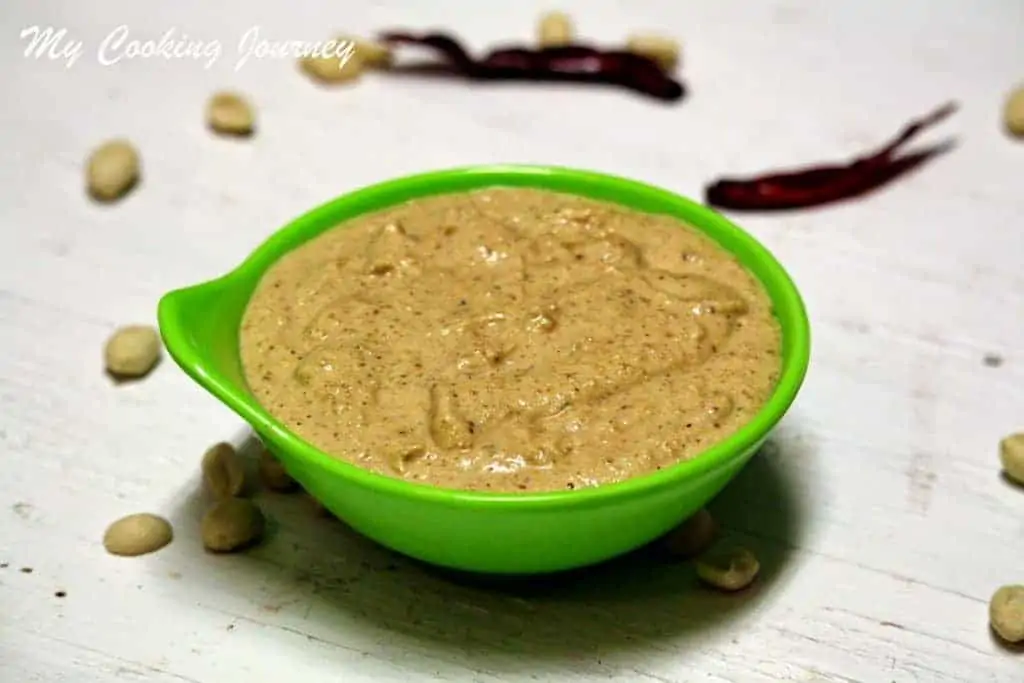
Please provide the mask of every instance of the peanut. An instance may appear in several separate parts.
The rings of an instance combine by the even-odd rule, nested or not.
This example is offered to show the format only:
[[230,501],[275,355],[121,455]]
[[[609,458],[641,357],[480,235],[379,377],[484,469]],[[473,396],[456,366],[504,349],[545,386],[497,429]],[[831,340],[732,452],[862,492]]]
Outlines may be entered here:
[[257,542],[262,535],[265,527],[265,519],[259,508],[249,500],[240,498],[228,498],[217,503],[205,514],[201,522],[201,536],[204,547],[211,551],[219,553],[231,552],[243,549]]
[[211,130],[218,133],[237,136],[247,136],[252,134],[255,126],[255,114],[253,108],[247,100],[237,93],[223,91],[214,94],[208,102],[206,111],[207,123]]
[[334,48],[325,52],[329,54],[308,56],[300,59],[300,68],[311,78],[321,83],[332,84],[355,81],[361,76],[366,66],[363,55],[359,54],[354,43],[346,39],[334,40]]
[[243,465],[234,447],[230,443],[220,442],[209,448],[204,454],[201,467],[204,483],[208,491],[217,499],[224,499],[238,496],[242,493],[245,483],[245,473]]
[[103,539],[104,548],[111,554],[122,556],[136,556],[153,552],[169,544],[173,538],[173,530],[169,522],[163,518],[149,513],[137,513],[122,518],[114,522],[106,529]]
[[711,544],[717,532],[717,525],[714,519],[707,510],[702,508],[697,512],[663,537],[662,542],[664,547],[671,555],[682,558],[691,558],[700,554]]
[[997,635],[1002,639],[1010,643],[1024,642],[1024,585],[1006,585],[998,589],[993,595],[990,601],[989,610],[990,625]]
[[713,549],[704,555],[698,560],[696,568],[698,577],[706,583],[717,588],[727,591],[735,591],[740,590],[750,585],[756,577],[760,569],[759,562],[752,552],[745,548],[739,547],[734,547],[723,549]]
[[259,470],[264,485],[272,491],[281,492],[292,492],[298,488],[298,484],[287,472],[278,460],[268,450],[263,450],[260,455]]
[[148,374],[160,359],[162,346],[159,334],[154,327],[143,325],[129,325],[117,329],[107,341],[104,350],[105,369],[112,375],[119,378],[137,378]]
[[1000,441],[999,447],[1001,464],[1006,477],[1024,486],[1024,432],[1008,435]]
[[1015,137],[1024,137],[1024,84],[1010,92],[1006,98],[1004,105],[1003,113],[1004,127],[1009,134]]
[[555,47],[562,46],[572,43],[574,36],[574,30],[571,20],[567,14],[560,12],[548,12],[541,16],[537,26],[538,42],[541,47]]
[[105,143],[92,152],[87,161],[86,172],[87,190],[94,199],[105,202],[111,202],[125,195],[138,181],[140,174],[140,161],[137,151],[127,140],[115,139]]
[[646,57],[656,62],[666,71],[674,69],[679,62],[680,52],[679,42],[666,36],[647,34],[634,34],[627,39],[627,51]]

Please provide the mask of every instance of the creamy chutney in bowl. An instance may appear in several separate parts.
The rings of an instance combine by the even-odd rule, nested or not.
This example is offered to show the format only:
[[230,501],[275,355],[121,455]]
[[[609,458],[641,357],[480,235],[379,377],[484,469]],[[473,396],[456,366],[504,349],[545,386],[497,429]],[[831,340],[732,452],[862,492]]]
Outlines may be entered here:
[[747,424],[772,396],[782,367],[782,334],[765,287],[725,248],[678,218],[542,188],[494,186],[417,198],[346,220],[286,253],[265,271],[244,311],[238,339],[245,381],[260,404],[291,431],[332,457],[384,476],[450,489],[486,492],[527,493],[586,489],[646,475],[695,457]]
[[810,324],[799,292],[781,264],[756,239],[707,206],[643,182],[582,169],[509,164],[443,169],[405,176],[349,191],[298,216],[257,246],[239,266],[219,277],[169,292],[160,301],[158,317],[167,352],[193,380],[247,422],[300,486],[356,531],[397,552],[450,569],[506,575],[541,574],[586,566],[623,554],[657,538],[706,505],[746,465],[791,406],[803,382],[810,360]]

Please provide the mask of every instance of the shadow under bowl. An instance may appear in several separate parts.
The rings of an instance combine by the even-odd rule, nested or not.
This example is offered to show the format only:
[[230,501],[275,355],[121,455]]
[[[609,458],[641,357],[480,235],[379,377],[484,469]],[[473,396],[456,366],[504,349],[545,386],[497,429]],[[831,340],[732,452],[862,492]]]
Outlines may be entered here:
[[[661,535],[710,501],[744,466],[793,403],[809,365],[810,331],[804,304],[789,275],[763,245],[711,209],[658,187],[595,172],[550,166],[490,165],[442,170],[403,177],[348,193],[308,212],[273,235],[234,270],[218,279],[170,292],[159,303],[158,317],[161,334],[170,356],[192,378],[249,424],[295,479],[332,512],[360,533],[391,549],[431,564],[468,572],[515,575],[549,573],[591,565],[633,550]],[[782,331],[782,367],[777,385],[766,405],[744,426],[694,459],[624,482],[582,490],[529,493],[489,493],[443,489],[377,474],[332,457],[293,433],[256,401],[245,381],[239,352],[239,331],[245,307],[264,273],[283,255],[346,220],[424,196],[474,190],[493,186],[538,188],[612,202],[641,211],[671,215],[700,230],[736,257],[766,288]]]

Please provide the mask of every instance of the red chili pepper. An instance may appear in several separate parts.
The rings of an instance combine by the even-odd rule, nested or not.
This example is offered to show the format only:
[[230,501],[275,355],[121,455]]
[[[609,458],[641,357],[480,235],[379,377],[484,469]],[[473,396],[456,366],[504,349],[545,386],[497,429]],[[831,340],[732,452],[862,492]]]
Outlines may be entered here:
[[811,207],[862,195],[883,185],[949,148],[948,144],[936,145],[917,152],[896,157],[895,152],[921,131],[938,123],[956,111],[958,105],[951,101],[925,117],[909,122],[896,138],[876,152],[855,159],[847,164],[810,167],[745,179],[720,179],[705,189],[705,200],[707,204],[721,208],[743,210],[779,210]]
[[443,58],[443,64],[392,67],[393,71],[409,73],[455,74],[474,80],[520,80],[595,83],[622,86],[661,100],[674,101],[686,95],[684,86],[664,71],[655,61],[643,56],[624,51],[606,50],[584,45],[572,45],[543,48],[506,47],[493,50],[478,59],[473,58],[455,38],[440,33],[414,34],[399,32],[386,32],[379,37],[383,42],[414,45],[431,48]]

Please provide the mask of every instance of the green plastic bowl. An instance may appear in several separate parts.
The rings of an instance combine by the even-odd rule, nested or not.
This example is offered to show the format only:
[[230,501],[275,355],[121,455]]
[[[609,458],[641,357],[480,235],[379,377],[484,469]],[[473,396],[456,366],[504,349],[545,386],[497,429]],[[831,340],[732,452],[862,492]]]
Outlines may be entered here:
[[[760,243],[711,209],[667,191],[627,179],[587,171],[545,166],[495,165],[444,170],[399,178],[343,195],[303,215],[272,236],[233,271],[217,279],[166,294],[159,303],[158,322],[167,351],[189,376],[249,423],[290,474],[325,507],[362,534],[394,550],[429,563],[458,570],[495,574],[538,574],[570,569],[600,562],[639,547],[661,535],[706,504],[746,464],[791,405],[803,381],[809,362],[810,329],[803,301],[786,271]],[[643,477],[585,490],[518,494],[484,493],[437,488],[376,474],[334,458],[300,438],[265,410],[251,394],[244,379],[239,352],[239,328],[245,307],[264,272],[284,254],[345,220],[419,197],[477,189],[489,186],[533,187],[610,201],[639,210],[674,215],[705,233],[738,258],[766,286],[783,334],[782,368],[777,387],[767,404],[740,430],[695,458]]]

